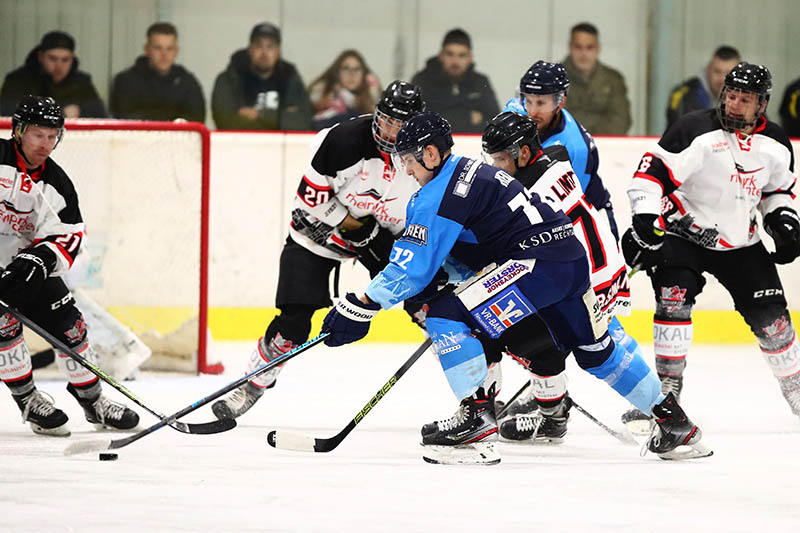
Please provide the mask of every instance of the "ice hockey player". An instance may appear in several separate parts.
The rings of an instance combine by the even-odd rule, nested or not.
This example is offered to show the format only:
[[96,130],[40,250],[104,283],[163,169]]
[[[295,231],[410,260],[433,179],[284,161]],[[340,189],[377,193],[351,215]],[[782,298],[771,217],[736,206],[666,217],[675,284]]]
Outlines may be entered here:
[[[764,356],[794,414],[800,416],[800,348],[775,264],[788,264],[800,255],[800,220],[793,204],[793,150],[784,131],[764,116],[772,88],[771,73],[762,65],[741,62],[726,76],[718,108],[687,113],[670,127],[651,151],[644,154],[628,188],[633,217],[632,227],[623,235],[622,244],[627,264],[648,270],[656,300],[653,329],[656,368],[665,390],[680,397],[688,352],[693,338],[692,308],[705,283],[704,273],[712,274],[732,296],[735,307],[752,330]],[[758,233],[757,210],[762,214],[764,227],[775,243],[775,252],[768,253]],[[635,413],[625,413],[623,421],[635,419]]]
[[[19,102],[12,119],[12,139],[0,139],[0,210],[0,264],[4,269],[0,278],[0,299],[19,310],[88,360],[95,361],[96,357],[88,341],[84,320],[61,276],[68,271],[78,252],[84,236],[84,226],[79,209],[77,193],[67,174],[49,157],[64,135],[64,117],[61,109],[51,97],[27,96]],[[22,414],[23,421],[28,422],[35,433],[58,436],[69,436],[68,415],[55,407],[52,398],[35,388],[29,350],[23,338],[22,324],[8,312],[0,316],[0,378],[9,388]],[[62,353],[57,351],[57,364],[68,377],[67,389],[82,407],[88,422],[110,429],[132,430],[138,423],[139,417],[135,412],[103,396],[99,378]]]
[[[326,316],[322,330],[330,334],[324,341],[331,347],[357,341],[367,334],[370,320],[379,312],[426,289],[442,265],[454,283],[473,276],[473,266],[497,265],[456,295],[451,291],[442,291],[430,303],[425,326],[432,339],[449,384],[461,405],[453,417],[424,427],[436,429],[421,436],[427,462],[497,464],[501,459],[494,445],[498,432],[491,392],[483,387],[488,368],[482,344],[471,333],[475,329],[495,338],[514,328],[525,330],[531,318],[545,322],[563,351],[581,352],[578,361],[599,378],[624,369],[626,352],[617,348],[607,332],[606,321],[589,283],[589,264],[569,218],[555,204],[551,205],[504,171],[468,158],[451,155],[453,142],[449,123],[437,113],[421,113],[409,119],[396,138],[396,160],[421,186],[408,205],[407,227],[392,249],[391,262],[372,280],[361,297],[349,292]],[[639,381],[630,395],[638,397],[635,403],[658,414],[658,426],[647,446],[655,453],[669,453],[682,444],[695,445],[702,433],[685,415],[672,395],[662,395],[658,380],[645,364],[633,360],[624,373]]]
[[[308,340],[313,312],[332,305],[329,289],[330,274],[343,262],[356,258],[374,276],[387,264],[394,239],[404,228],[406,203],[418,186],[403,176],[398,180],[391,159],[396,135],[407,119],[425,108],[418,86],[396,80],[385,89],[373,115],[365,115],[321,131],[312,145],[314,154],[295,196],[289,232],[280,260],[276,305],[281,312],[271,322],[249,358],[248,373]],[[268,388],[273,387],[281,367],[277,367],[238,388],[224,399],[214,403],[211,408],[218,418],[236,418],[249,410]],[[420,306],[405,306],[411,316],[420,310]]]
[[[482,143],[485,158],[520,181],[530,192],[534,192],[552,205],[557,205],[572,221],[576,236],[585,249],[589,260],[591,284],[602,313],[614,322],[615,327],[609,329],[615,342],[631,352],[631,358],[643,359],[636,343],[626,342],[630,337],[615,334],[623,331],[615,314],[629,315],[630,297],[626,266],[622,253],[605,217],[586,198],[571,166],[567,150],[561,145],[542,146],[539,140],[536,122],[525,115],[506,110],[488,122],[483,134]],[[530,400],[509,406],[509,416],[500,421],[500,436],[513,440],[533,439],[545,442],[560,442],[567,430],[568,412],[571,406],[567,391],[565,369],[566,354],[553,344],[550,333],[541,322],[536,332],[528,330],[518,338],[513,338],[518,329],[513,329],[500,338],[509,346],[510,354],[532,373]],[[634,390],[635,380],[625,385],[621,383],[614,388],[624,396]]]

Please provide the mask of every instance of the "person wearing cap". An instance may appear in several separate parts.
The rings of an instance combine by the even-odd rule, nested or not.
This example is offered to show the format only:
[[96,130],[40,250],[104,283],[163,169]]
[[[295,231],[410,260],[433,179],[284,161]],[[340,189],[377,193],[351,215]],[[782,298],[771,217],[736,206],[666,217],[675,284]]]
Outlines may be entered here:
[[255,26],[251,32],[249,46],[234,53],[227,68],[217,76],[212,95],[212,113],[218,129],[275,130],[310,130],[312,114],[310,101],[299,73],[294,65],[281,59],[281,34],[279,28],[266,22]]
[[206,113],[205,102],[201,87],[194,75],[182,66],[175,63],[179,50],[177,30],[173,24],[162,22],[151,24],[146,33],[147,41],[144,47],[144,55],[138,57],[133,66],[117,74],[114,79],[110,100],[111,113],[117,118],[171,121],[180,118],[190,121],[204,122]]
[[33,94],[52,97],[62,108],[66,118],[102,118],[107,116],[104,105],[91,79],[90,75],[78,69],[80,63],[74,53],[75,41],[69,34],[59,31],[52,31],[44,35],[39,45],[32,49],[27,56],[24,65],[6,75],[4,82],[0,91],[0,116],[11,116],[18,101],[28,94]]
[[625,135],[631,126],[630,103],[624,78],[618,71],[598,61],[600,49],[598,28],[592,24],[585,22],[572,26],[569,44],[569,55],[562,61],[571,82],[567,109],[592,135],[602,134]]
[[481,133],[486,123],[499,112],[498,102],[489,80],[486,76],[475,71],[472,53],[471,40],[468,34],[462,29],[452,29],[445,35],[439,55],[427,59],[426,67],[413,76],[412,82],[420,87],[430,110],[440,113],[449,121],[455,133]]

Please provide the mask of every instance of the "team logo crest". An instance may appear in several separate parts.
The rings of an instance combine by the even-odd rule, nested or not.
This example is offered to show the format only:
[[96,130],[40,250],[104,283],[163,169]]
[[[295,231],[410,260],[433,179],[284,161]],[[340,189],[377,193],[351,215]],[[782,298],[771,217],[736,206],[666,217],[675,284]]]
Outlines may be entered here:
[[661,287],[661,302],[667,311],[674,311],[676,310],[685,303],[685,297],[687,290],[683,289],[676,285],[672,287]]
[[789,325],[789,321],[786,316],[782,316],[774,321],[773,323],[761,329],[769,336],[773,336],[777,335],[785,330]]
[[65,332],[66,337],[72,342],[81,341],[85,336],[86,328],[85,319],[81,318],[76,321],[74,326]]
[[16,318],[13,317],[9,312],[0,316],[0,336],[5,337],[14,337],[18,332],[20,328],[20,325]]

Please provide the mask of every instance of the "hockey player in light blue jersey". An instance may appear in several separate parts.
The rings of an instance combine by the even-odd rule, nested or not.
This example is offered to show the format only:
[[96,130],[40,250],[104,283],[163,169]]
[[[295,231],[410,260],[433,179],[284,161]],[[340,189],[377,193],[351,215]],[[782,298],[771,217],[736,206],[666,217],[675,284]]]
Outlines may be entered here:
[[481,268],[488,272],[474,279],[457,296],[451,291],[441,291],[431,300],[426,325],[450,386],[461,404],[452,418],[423,427],[424,458],[429,462],[497,464],[501,459],[494,447],[498,431],[491,391],[484,390],[487,367],[483,347],[473,334],[478,331],[497,339],[507,330],[524,329],[530,320],[543,320],[562,349],[573,352],[580,365],[618,390],[625,386],[628,398],[658,420],[648,448],[658,454],[670,453],[681,444],[693,445],[701,439],[701,431],[688,419],[672,395],[663,396],[658,378],[642,360],[615,346],[591,286],[586,252],[574,234],[570,219],[556,206],[527,191],[521,183],[502,170],[449,152],[453,144],[449,123],[436,113],[422,113],[410,119],[396,137],[397,160],[422,187],[409,201],[405,233],[395,242],[390,263],[370,283],[361,297],[349,292],[327,315],[321,331],[329,333],[325,344],[337,346],[356,341],[367,335],[370,320],[380,311],[425,291],[442,267],[458,281]]

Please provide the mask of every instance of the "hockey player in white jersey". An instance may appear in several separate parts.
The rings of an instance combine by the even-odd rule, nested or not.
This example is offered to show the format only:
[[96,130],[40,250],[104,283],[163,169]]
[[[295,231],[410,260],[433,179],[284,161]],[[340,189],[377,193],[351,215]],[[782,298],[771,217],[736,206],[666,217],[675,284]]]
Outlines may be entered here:
[[[634,222],[621,241],[627,264],[647,270],[655,292],[656,304],[653,329],[656,366],[664,391],[681,393],[687,356],[693,337],[692,308],[705,283],[705,272],[714,276],[729,292],[736,308],[754,333],[764,357],[793,413],[800,416],[800,349],[775,264],[791,263],[800,253],[800,220],[793,204],[795,182],[792,149],[784,130],[764,117],[772,87],[771,75],[765,66],[741,62],[726,76],[718,108],[686,114],[667,130],[650,152],[645,153],[628,188]],[[763,217],[764,227],[775,243],[775,252],[768,253],[758,232],[757,210]]]
[[[585,249],[590,265],[591,283],[602,311],[610,320],[617,314],[629,315],[630,295],[626,265],[617,241],[606,218],[588,201],[572,168],[567,150],[561,144],[543,147],[539,139],[536,122],[529,117],[506,110],[489,121],[484,131],[482,141],[485,158],[517,179],[528,189],[562,210],[572,220],[576,235]],[[510,347],[510,354],[531,372],[531,398],[538,410],[525,409],[525,403],[511,406],[508,417],[500,423],[500,435],[508,439],[559,442],[567,430],[568,411],[571,405],[567,392],[566,376],[564,372],[566,355],[553,344],[549,330],[543,327],[536,331],[526,331],[525,336],[518,339],[502,338]],[[615,331],[622,331],[621,327],[610,331],[615,341],[628,349],[621,335],[614,336]],[[637,352],[631,356],[641,358],[641,354]],[[506,335],[514,334],[512,329]]]
[[[61,277],[70,269],[80,249],[84,234],[84,227],[74,186],[64,170],[49,157],[64,135],[64,117],[61,108],[50,97],[28,96],[20,101],[12,118],[12,139],[0,139],[0,264],[4,268],[0,280],[0,298],[23,313],[85,358],[96,363],[96,356],[88,340],[84,319]],[[30,354],[22,333],[22,324],[9,312],[0,315],[0,378],[8,386],[25,422],[38,434],[68,436],[67,415],[55,407],[53,399],[35,387]],[[68,378],[67,389],[83,408],[87,421],[111,429],[130,429],[138,425],[138,415],[123,405],[112,401],[103,395],[99,378],[58,350],[56,362]]]
[[[372,115],[361,116],[320,132],[312,145],[312,160],[301,181],[295,197],[288,237],[281,256],[276,302],[280,312],[271,322],[249,358],[248,372],[291,350],[308,339],[313,312],[332,305],[329,289],[330,274],[343,262],[356,259],[374,276],[387,264],[395,236],[403,232],[408,200],[418,187],[412,180],[398,179],[391,161],[396,135],[409,117],[425,108],[418,86],[397,80],[386,88]],[[249,382],[211,406],[217,418],[236,418],[245,413],[263,394],[266,389],[273,387],[281,365]],[[406,311],[413,316],[419,313],[421,305],[406,305]]]

